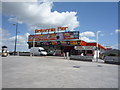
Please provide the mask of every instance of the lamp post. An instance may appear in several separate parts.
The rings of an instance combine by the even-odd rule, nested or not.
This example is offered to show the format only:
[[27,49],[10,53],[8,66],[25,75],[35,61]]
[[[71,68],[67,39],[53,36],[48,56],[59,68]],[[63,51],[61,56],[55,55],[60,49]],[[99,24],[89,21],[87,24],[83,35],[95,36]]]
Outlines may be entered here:
[[14,24],[12,24],[16,26],[16,30],[15,39],[15,44],[14,51],[14,55],[15,57],[16,49],[17,39],[17,35],[18,23]]
[[96,43],[97,41],[96,46],[96,51],[97,49],[96,57],[98,63],[98,53],[99,55],[98,50],[98,34],[102,31],[97,31],[96,36]]
[[33,47],[35,47],[35,38],[33,38]]
[[[33,49],[35,46],[35,36],[33,39]],[[34,53],[31,55],[34,56]]]

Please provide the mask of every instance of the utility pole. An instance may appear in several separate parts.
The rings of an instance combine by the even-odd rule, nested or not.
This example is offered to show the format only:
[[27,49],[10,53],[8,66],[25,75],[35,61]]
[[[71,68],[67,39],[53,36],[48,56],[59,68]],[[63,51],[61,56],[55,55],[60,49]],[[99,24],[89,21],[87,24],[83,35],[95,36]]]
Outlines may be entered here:
[[14,24],[12,24],[16,26],[16,31],[15,38],[15,42],[14,53],[14,57],[16,53],[16,49],[17,39],[17,35],[18,23]]

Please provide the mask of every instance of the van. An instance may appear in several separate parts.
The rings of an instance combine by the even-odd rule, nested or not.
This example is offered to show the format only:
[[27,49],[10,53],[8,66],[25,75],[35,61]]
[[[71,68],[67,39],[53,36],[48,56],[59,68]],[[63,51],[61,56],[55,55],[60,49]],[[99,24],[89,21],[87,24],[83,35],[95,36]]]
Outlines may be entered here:
[[41,55],[45,55],[46,57],[47,53],[43,47],[31,47],[30,51],[30,55],[40,56]]

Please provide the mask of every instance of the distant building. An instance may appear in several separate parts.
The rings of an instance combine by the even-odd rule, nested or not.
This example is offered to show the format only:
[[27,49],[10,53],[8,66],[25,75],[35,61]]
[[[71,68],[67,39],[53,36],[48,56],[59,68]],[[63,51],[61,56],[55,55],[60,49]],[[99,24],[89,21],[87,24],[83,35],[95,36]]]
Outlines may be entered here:
[[112,50],[112,47],[110,46],[105,46],[106,50]]

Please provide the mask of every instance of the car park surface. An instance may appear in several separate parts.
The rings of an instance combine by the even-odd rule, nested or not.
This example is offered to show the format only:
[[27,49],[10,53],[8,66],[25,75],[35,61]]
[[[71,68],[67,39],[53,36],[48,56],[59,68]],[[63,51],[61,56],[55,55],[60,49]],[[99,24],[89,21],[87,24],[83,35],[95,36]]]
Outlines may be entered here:
[[118,65],[108,64],[106,64],[102,62],[89,62],[70,60],[64,59],[63,57],[49,56],[10,56],[6,57],[2,57],[2,87],[5,88],[118,88]]

